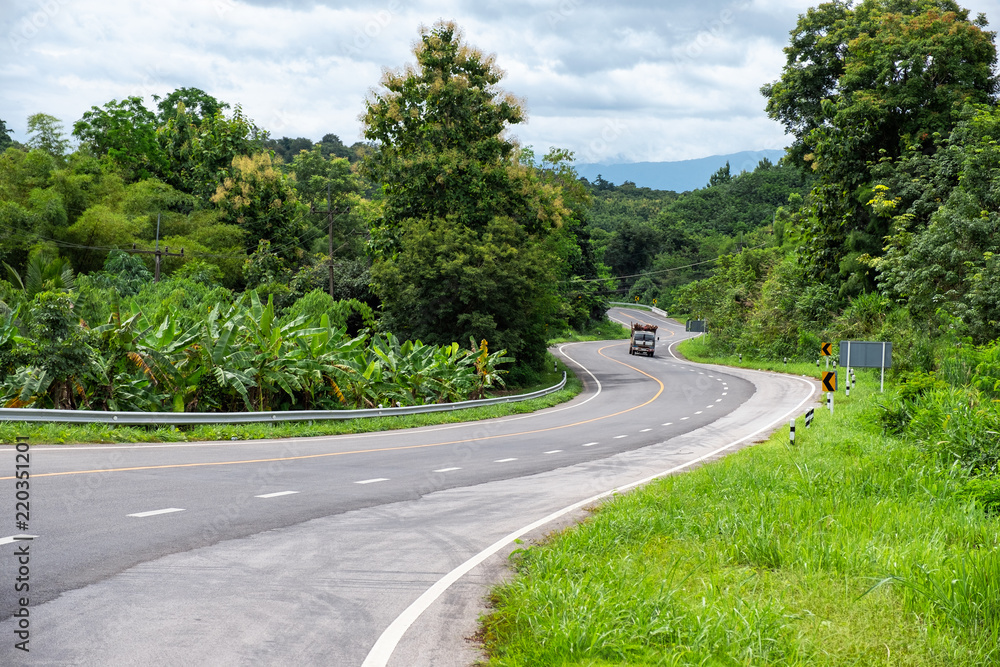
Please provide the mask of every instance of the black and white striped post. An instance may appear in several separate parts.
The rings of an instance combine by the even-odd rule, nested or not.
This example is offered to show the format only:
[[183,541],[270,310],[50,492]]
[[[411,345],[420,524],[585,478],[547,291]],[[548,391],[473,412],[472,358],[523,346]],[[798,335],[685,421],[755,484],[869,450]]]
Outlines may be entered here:
[[805,425],[808,430],[814,418],[814,409],[810,408],[805,415]]
[[795,444],[795,419],[793,418],[790,422],[790,444],[793,445]]
[[834,412],[834,405],[833,392],[827,392],[827,406],[832,416]]

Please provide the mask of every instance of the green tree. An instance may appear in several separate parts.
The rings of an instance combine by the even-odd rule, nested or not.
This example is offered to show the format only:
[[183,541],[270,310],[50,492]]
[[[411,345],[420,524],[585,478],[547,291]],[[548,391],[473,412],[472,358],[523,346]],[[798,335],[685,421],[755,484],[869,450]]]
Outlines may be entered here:
[[6,127],[6,123],[0,118],[0,152],[2,152],[13,145],[13,141],[10,136],[11,130]]
[[181,114],[185,115],[193,124],[198,125],[205,119],[210,119],[230,108],[229,104],[221,101],[210,95],[201,89],[182,87],[161,98],[155,94],[153,98],[157,103],[159,125],[164,126]]
[[166,119],[164,124],[159,127],[157,137],[166,155],[167,165],[163,180],[179,190],[196,196],[207,203],[221,182],[230,175],[234,157],[255,155],[262,152],[266,134],[244,115],[238,105],[229,118],[224,115],[219,107],[210,115],[199,115],[205,111],[201,106],[189,113],[182,99],[172,115],[161,112],[161,122]]
[[232,175],[225,178],[217,187],[211,199],[223,212],[228,222],[238,225],[245,230],[244,242],[247,252],[253,251],[261,240],[268,240],[280,255],[287,259],[296,259],[301,251],[300,240],[303,231],[302,218],[302,207],[287,176],[274,166],[268,153],[258,153],[250,156],[236,155],[232,161]]
[[69,142],[64,136],[61,121],[53,116],[42,113],[37,113],[28,117],[27,126],[29,136],[28,143],[29,147],[41,150],[57,158],[63,158],[69,146]]
[[524,119],[517,101],[496,87],[502,76],[492,59],[464,43],[455,24],[442,22],[423,30],[415,49],[416,65],[383,75],[382,87],[368,99],[364,116],[365,137],[378,143],[363,165],[364,173],[382,186],[382,212],[372,226],[373,276],[386,323],[398,337],[445,343],[472,337],[505,348],[526,366],[538,366],[545,354],[545,325],[558,309],[557,281],[565,272],[566,250],[552,234],[570,215],[557,184],[544,182],[532,168],[518,163],[516,145],[502,136],[505,128]]
[[96,156],[105,156],[126,175],[127,180],[141,180],[164,172],[166,168],[166,155],[157,140],[158,118],[143,103],[142,98],[133,96],[120,101],[112,100],[100,108],[95,106],[83,114],[82,118],[74,124],[73,135],[80,139]]
[[[785,50],[787,61],[780,80],[762,87],[770,117],[782,122],[795,139],[790,151],[793,160],[819,177],[812,195],[812,218],[803,230],[802,260],[827,279],[845,279],[860,266],[865,256],[878,256],[888,230],[885,217],[871,215],[866,203],[871,198],[872,166],[878,159],[897,159],[910,145],[932,153],[935,133],[947,134],[957,121],[963,104],[992,102],[996,91],[994,34],[985,30],[984,16],[970,22],[967,11],[950,0],[866,0],[856,6],[839,2],[824,3],[801,16]],[[852,289],[873,287],[874,271]]]

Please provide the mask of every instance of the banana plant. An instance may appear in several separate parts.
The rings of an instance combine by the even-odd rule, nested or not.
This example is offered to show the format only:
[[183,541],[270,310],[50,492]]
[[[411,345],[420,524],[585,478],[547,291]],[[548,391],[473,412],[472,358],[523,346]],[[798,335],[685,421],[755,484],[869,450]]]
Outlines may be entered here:
[[258,409],[266,410],[271,408],[275,395],[279,389],[286,393],[293,405],[297,402],[297,392],[301,389],[309,374],[314,368],[313,361],[292,353],[299,348],[293,343],[296,339],[317,334],[318,329],[307,327],[307,316],[301,315],[288,322],[283,322],[275,316],[273,297],[269,295],[266,305],[262,304],[256,290],[247,293],[250,303],[241,331],[243,341],[250,352],[257,384],[256,394]]
[[487,340],[483,339],[477,349],[474,338],[470,337],[471,353],[475,357],[476,383],[472,396],[473,400],[484,397],[487,389],[497,385],[504,387],[505,383],[502,377],[508,371],[497,369],[500,364],[511,362],[515,359],[506,356],[506,349],[493,353],[489,353]]
[[[0,387],[4,402],[4,407],[13,408],[21,408],[35,405],[37,401],[47,398],[49,390],[55,380],[55,376],[44,368],[30,366],[23,366],[5,378],[3,383]],[[48,404],[39,407],[53,407]]]

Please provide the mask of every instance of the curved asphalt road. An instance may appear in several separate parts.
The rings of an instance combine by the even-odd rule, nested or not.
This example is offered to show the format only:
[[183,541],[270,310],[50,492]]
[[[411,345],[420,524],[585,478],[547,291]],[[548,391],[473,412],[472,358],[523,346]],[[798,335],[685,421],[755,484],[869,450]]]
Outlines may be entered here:
[[577,506],[601,494],[748,442],[806,407],[816,383],[786,376],[691,364],[674,357],[667,346],[687,336],[679,326],[641,311],[615,310],[612,318],[660,324],[659,352],[654,358],[628,356],[626,341],[565,345],[559,351],[585,381],[585,391],[570,403],[530,415],[466,424],[331,438],[171,445],[32,447],[31,465],[30,578],[30,654],[15,650],[17,549],[26,543],[2,539],[14,535],[14,451],[8,447],[0,459],[0,505],[9,507],[0,537],[0,664],[163,665],[190,664],[469,665],[477,655],[465,638],[473,633],[487,587],[501,577],[514,534],[531,538],[582,516]]

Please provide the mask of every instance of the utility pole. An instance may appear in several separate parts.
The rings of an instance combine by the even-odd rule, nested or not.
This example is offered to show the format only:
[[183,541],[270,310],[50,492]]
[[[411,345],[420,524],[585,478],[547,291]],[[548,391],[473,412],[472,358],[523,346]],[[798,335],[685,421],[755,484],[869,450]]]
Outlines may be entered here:
[[331,189],[329,181],[327,186],[328,204],[328,238],[329,260],[328,270],[329,284],[329,294],[333,299],[334,293],[334,277],[333,254],[333,225],[332,206]]
[[152,254],[155,256],[154,275],[154,283],[160,282],[161,268],[161,256],[171,256],[184,257],[184,252],[183,247],[179,253],[169,253],[169,247],[165,247],[164,251],[160,251],[159,244],[160,220],[160,214],[158,214],[155,250],[138,250],[135,243],[132,244],[132,249],[125,251],[137,254]]
[[334,296],[334,261],[333,256],[334,252],[333,241],[333,217],[335,213],[338,215],[349,213],[350,209],[346,206],[341,209],[334,209],[332,205],[331,187],[328,181],[327,189],[328,207],[327,206],[328,228],[328,239],[329,261],[328,269],[329,291],[331,298]]

